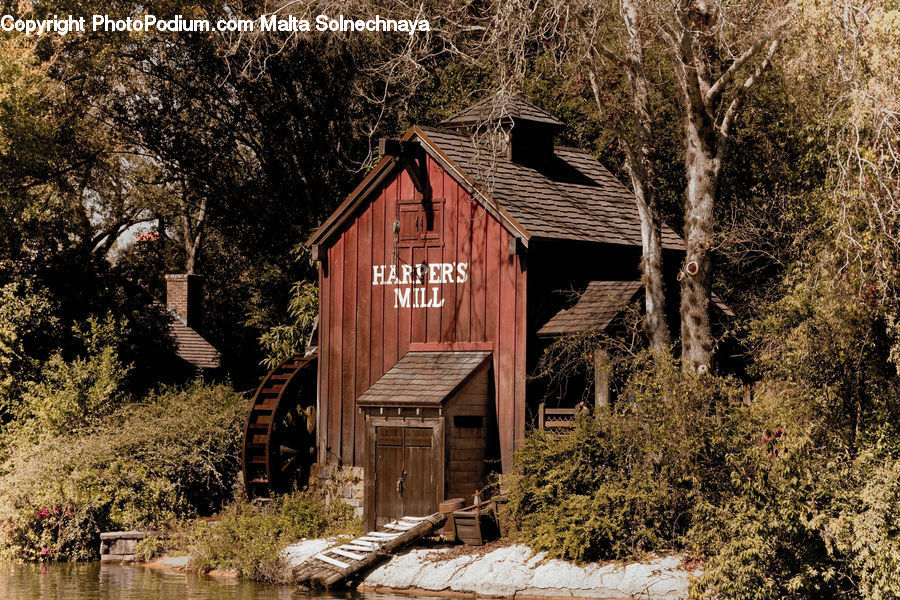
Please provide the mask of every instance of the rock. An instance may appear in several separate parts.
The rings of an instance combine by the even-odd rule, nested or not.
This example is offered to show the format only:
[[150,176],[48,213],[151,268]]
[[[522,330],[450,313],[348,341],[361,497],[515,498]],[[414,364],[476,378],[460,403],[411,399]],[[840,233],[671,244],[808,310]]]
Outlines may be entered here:
[[[700,573],[687,571],[681,567],[682,557],[676,555],[657,557],[642,563],[591,563],[581,566],[565,561],[546,558],[545,553],[533,554],[528,547],[521,545],[508,545],[483,554],[474,553],[442,558],[450,549],[413,549],[393,556],[365,576],[360,585],[370,589],[389,588],[400,590],[423,590],[434,593],[476,594],[481,596],[587,598],[615,599],[640,598],[647,600],[673,600],[686,597],[691,578]],[[297,566],[321,551],[340,542],[337,538],[305,540],[285,549],[282,555],[290,567]]]
[[412,550],[396,556],[372,571],[362,580],[361,585],[367,588],[417,589],[435,592],[473,593],[482,596],[603,598],[614,599],[637,597],[649,600],[671,600],[686,597],[692,573],[681,568],[681,556],[658,557],[643,563],[619,564],[589,564],[580,566],[564,561],[546,558],[544,553],[533,554],[526,546],[512,545],[481,555],[475,554],[459,556],[444,561],[434,556],[442,550]]
[[316,554],[332,546],[336,545],[340,541],[336,538],[328,538],[326,539],[318,539],[304,540],[286,547],[282,552],[282,557],[290,568],[301,564]]
[[182,568],[186,568],[190,560],[190,556],[185,555],[185,556],[170,557],[166,557],[161,560],[162,564],[169,567]]

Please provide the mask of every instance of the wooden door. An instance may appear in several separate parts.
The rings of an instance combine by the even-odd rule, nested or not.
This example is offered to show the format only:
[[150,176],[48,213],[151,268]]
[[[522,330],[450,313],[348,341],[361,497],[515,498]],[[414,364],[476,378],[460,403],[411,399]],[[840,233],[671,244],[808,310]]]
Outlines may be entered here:
[[376,509],[375,518],[375,526],[379,527],[385,523],[402,516],[402,504],[396,486],[402,477],[403,469],[403,427],[376,427],[375,454],[375,505]]
[[379,527],[385,523],[403,516],[424,516],[437,510],[434,499],[444,491],[435,487],[442,483],[442,476],[435,471],[436,451],[434,440],[436,430],[432,427],[375,426],[375,526]]
[[433,449],[432,445],[433,429],[429,427],[406,427],[404,431],[404,458],[405,480],[402,491],[403,509],[403,515],[416,516],[423,516],[431,514],[436,511],[438,507],[432,505],[435,494],[435,475]]

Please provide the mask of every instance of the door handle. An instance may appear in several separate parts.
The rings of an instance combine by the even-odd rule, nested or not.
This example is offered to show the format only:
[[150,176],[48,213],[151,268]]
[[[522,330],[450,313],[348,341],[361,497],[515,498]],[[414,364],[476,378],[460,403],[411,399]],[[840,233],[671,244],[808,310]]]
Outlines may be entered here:
[[398,494],[402,497],[403,495],[405,479],[407,474],[407,472],[403,469],[400,477],[397,481],[396,486]]

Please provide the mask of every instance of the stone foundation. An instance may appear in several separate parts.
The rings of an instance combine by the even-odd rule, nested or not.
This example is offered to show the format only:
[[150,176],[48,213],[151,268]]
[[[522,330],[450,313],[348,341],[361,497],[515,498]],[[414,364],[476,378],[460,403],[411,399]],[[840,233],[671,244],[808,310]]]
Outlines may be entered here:
[[314,464],[312,470],[310,480],[316,482],[324,494],[326,503],[340,501],[354,508],[356,517],[362,517],[364,509],[364,469],[360,467],[339,467],[335,465],[326,465]]

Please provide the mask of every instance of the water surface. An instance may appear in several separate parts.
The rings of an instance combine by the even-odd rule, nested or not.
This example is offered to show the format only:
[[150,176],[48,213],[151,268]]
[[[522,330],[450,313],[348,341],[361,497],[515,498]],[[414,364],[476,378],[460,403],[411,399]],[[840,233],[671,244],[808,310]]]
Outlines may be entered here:
[[410,600],[409,596],[403,595],[368,593],[314,594],[293,586],[266,585],[227,578],[212,577],[126,565],[103,565],[99,563],[59,564],[10,563],[0,562],[0,599],[5,600],[334,600],[338,599],[371,600]]

